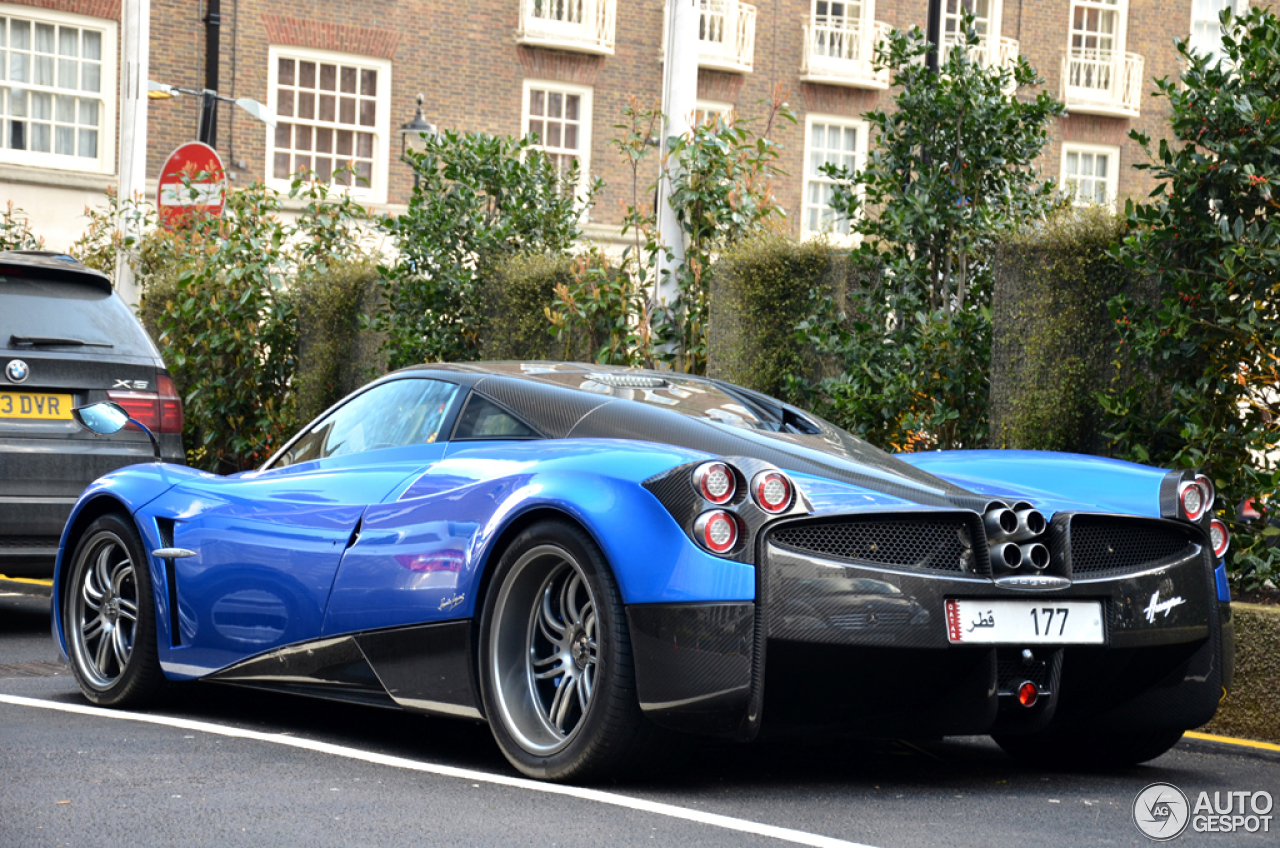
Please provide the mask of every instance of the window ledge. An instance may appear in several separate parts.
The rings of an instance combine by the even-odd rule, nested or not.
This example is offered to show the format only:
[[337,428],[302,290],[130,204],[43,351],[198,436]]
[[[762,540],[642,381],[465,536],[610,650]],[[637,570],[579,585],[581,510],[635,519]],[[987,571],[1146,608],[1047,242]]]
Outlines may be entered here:
[[118,186],[118,179],[114,174],[32,167],[28,165],[19,165],[0,163],[0,183],[12,183],[87,190],[105,193],[108,189]]

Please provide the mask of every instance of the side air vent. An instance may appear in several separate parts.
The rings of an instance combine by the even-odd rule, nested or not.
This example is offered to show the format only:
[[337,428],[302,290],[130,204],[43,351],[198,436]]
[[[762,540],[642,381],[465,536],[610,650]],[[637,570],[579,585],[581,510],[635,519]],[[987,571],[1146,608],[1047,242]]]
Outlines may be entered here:
[[[176,568],[174,559],[168,558],[164,560],[167,589],[167,594],[171,641],[172,647],[180,647],[181,641],[178,607],[178,594],[176,582]],[[162,549],[174,547],[174,527],[176,522],[172,519],[164,518],[156,518],[156,525],[159,538]]]

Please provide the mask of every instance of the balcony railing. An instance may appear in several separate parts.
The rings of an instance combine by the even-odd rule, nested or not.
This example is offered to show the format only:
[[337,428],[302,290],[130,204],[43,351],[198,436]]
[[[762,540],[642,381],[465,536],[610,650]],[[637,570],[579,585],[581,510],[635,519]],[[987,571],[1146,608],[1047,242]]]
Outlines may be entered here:
[[699,24],[699,65],[704,68],[743,73],[750,73],[753,67],[756,7],[733,0],[702,0]]
[[876,22],[869,26],[861,25],[816,23],[807,16],[804,28],[804,47],[801,74],[802,81],[871,89],[886,89],[889,84],[889,72],[887,68],[875,69],[874,64],[875,45],[887,37],[891,29],[887,24]]
[[1139,116],[1143,84],[1144,58],[1139,54],[1096,51],[1069,51],[1063,58],[1063,100],[1069,112],[1112,117],[1135,117]]
[[[1011,67],[1015,64],[1020,52],[1020,42],[1016,39],[1000,37],[995,39],[987,38],[982,39],[979,45],[971,54],[985,67]],[[950,40],[944,42],[940,62],[945,63],[948,54],[955,42]]]
[[520,0],[520,25],[517,35],[517,43],[594,54],[610,55],[614,54],[616,0]]

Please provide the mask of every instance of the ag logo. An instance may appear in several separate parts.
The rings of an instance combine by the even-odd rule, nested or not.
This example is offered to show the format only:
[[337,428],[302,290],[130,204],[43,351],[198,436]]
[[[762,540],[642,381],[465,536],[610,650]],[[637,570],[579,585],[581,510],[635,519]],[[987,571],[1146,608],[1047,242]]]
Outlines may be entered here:
[[1171,784],[1163,783],[1154,783],[1144,788],[1135,798],[1133,812],[1135,824],[1144,835],[1155,841],[1169,841],[1181,835],[1186,828],[1189,820],[1189,806],[1185,794],[1179,789]]
[[18,359],[13,359],[7,364],[6,371],[6,375],[10,382],[15,383],[23,383],[28,377],[30,372],[26,363],[22,360]]

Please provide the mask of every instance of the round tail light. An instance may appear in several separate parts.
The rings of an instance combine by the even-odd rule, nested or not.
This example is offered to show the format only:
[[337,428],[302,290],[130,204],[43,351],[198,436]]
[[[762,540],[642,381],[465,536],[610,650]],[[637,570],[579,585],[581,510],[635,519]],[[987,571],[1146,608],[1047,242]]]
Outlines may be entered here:
[[1200,488],[1204,503],[1204,511],[1212,510],[1216,499],[1216,495],[1215,488],[1210,478],[1203,474],[1198,474],[1195,478],[1196,485]]
[[1039,693],[1036,684],[1030,681],[1025,681],[1018,687],[1018,695],[1019,703],[1024,707],[1032,707],[1037,702]]
[[695,536],[702,545],[713,553],[722,554],[730,552],[736,545],[739,534],[738,522],[733,515],[723,510],[711,510],[700,515],[695,523]]
[[751,490],[755,501],[760,508],[769,513],[775,514],[783,512],[791,505],[793,498],[793,488],[791,483],[785,475],[777,471],[765,471],[757,474],[752,481]]
[[1206,507],[1205,491],[1195,482],[1183,482],[1179,488],[1179,502],[1187,519],[1191,521],[1198,521],[1204,514]]
[[1220,519],[1214,518],[1210,523],[1209,534],[1215,558],[1221,559],[1225,554],[1229,548],[1230,536],[1225,524]]
[[736,491],[736,478],[732,469],[723,462],[708,462],[698,466],[693,473],[693,482],[695,488],[703,498],[712,503],[718,505],[726,504],[733,498]]

